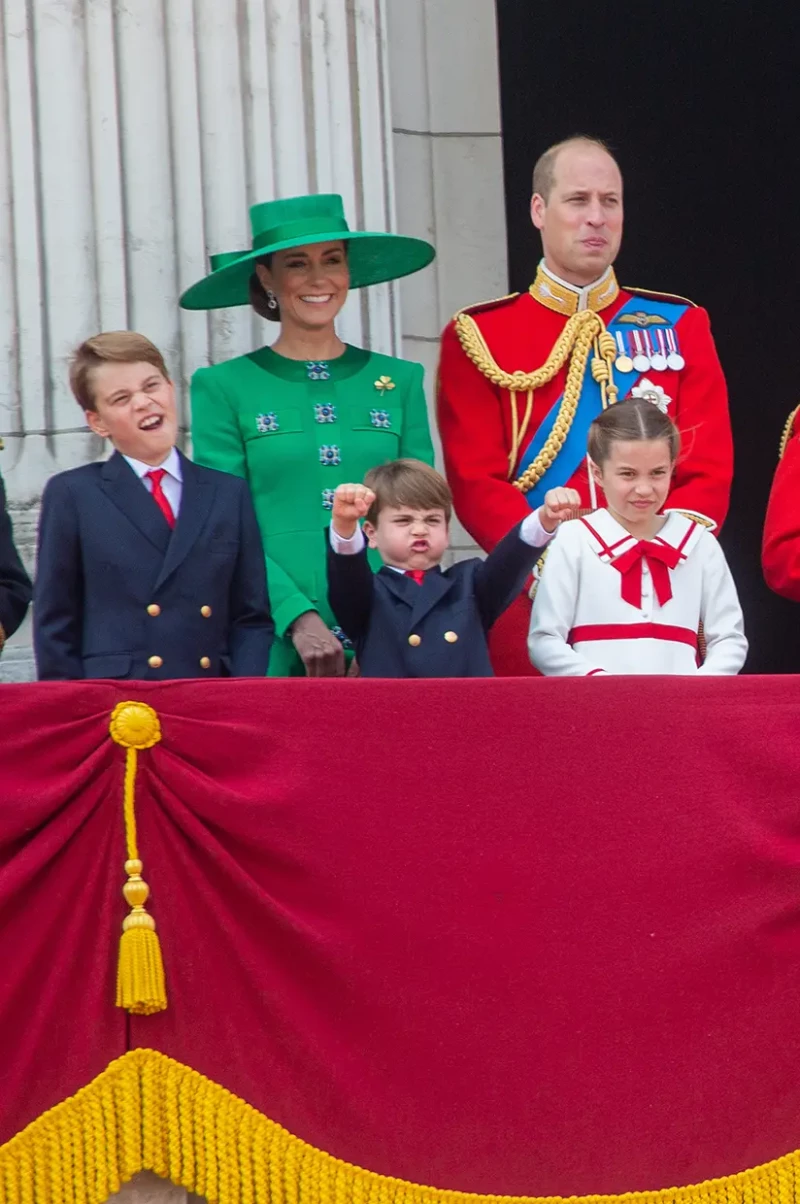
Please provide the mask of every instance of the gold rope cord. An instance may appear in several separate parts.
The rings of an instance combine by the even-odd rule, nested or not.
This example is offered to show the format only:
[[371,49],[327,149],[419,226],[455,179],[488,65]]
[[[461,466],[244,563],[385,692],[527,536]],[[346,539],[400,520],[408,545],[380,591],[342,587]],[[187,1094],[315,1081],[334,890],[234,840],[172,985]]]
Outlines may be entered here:
[[[594,351],[592,377],[600,384],[603,408],[617,400],[618,391],[613,380],[613,365],[616,349],[613,337],[609,334],[601,317],[595,312],[587,310],[572,315],[567,321],[544,364],[533,372],[507,372],[497,364],[476,321],[467,313],[457,314],[455,321],[455,330],[465,354],[491,383],[509,392],[512,409],[512,445],[509,455],[509,478],[513,472],[531,418],[534,391],[553,379],[569,360],[565,389],[553,426],[541,450],[527,469],[512,484],[522,492],[527,492],[535,486],[553,462],[563,446],[575,416],[590,352]],[[522,423],[518,422],[516,393],[527,393],[527,403]]]
[[151,890],[142,877],[143,864],[139,855],[135,803],[135,787],[139,752],[152,748],[161,740],[161,728],[157,712],[145,702],[123,701],[114,708],[109,725],[109,732],[113,740],[126,750],[123,808],[127,856],[124,869],[128,877],[123,889],[123,895],[131,910],[123,921],[118,960],[116,1005],[133,1014],[150,1015],[166,1009],[167,1001],[162,953],[154,919],[145,907]]
[[208,1199],[211,1204],[479,1204],[585,1204],[789,1204],[794,1200],[800,1172],[800,1150],[750,1170],[688,1186],[621,1194],[574,1197],[503,1197],[437,1189],[371,1172],[338,1159],[302,1141],[234,1095],[196,1071],[156,1051],[139,1048],[120,1057],[81,1091],[43,1114],[0,1148],[0,1198],[4,1204],[101,1204],[137,1173],[146,1169]]
[[800,410],[800,404],[792,411],[787,420],[782,433],[779,448],[779,460],[783,459],[788,442],[792,435],[795,420]]

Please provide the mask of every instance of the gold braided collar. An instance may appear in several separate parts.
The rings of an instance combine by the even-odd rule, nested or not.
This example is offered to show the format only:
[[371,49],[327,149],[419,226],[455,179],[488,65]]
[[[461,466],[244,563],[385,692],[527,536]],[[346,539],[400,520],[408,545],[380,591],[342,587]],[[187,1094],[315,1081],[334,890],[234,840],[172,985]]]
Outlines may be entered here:
[[620,289],[613,268],[609,267],[597,281],[585,288],[580,288],[570,285],[556,277],[540,262],[537,269],[536,278],[528,290],[534,299],[550,310],[568,317],[580,311],[587,310],[598,312],[610,305],[619,295]]

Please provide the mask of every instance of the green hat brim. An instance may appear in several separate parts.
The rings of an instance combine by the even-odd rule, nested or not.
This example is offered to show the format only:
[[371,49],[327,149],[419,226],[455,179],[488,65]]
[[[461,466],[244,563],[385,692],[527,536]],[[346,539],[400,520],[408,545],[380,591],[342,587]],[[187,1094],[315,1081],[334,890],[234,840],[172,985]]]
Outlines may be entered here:
[[283,241],[244,253],[241,258],[213,272],[186,290],[180,298],[180,307],[189,310],[202,310],[233,307],[249,304],[249,283],[254,261],[274,252],[300,246],[343,240],[347,242],[351,290],[402,278],[424,268],[433,260],[435,253],[433,246],[423,240],[401,235],[338,231],[299,237]]

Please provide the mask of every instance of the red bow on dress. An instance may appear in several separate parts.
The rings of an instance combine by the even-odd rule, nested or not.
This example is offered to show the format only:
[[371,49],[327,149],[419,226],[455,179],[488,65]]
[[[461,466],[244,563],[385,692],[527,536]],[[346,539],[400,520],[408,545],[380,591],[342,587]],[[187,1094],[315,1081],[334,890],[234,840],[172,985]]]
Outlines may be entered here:
[[623,600],[637,608],[641,608],[642,596],[642,578],[643,562],[646,558],[653,581],[654,589],[659,605],[663,606],[673,597],[672,592],[669,570],[677,567],[681,559],[681,554],[677,549],[667,544],[641,540],[611,562],[622,576],[621,592]]

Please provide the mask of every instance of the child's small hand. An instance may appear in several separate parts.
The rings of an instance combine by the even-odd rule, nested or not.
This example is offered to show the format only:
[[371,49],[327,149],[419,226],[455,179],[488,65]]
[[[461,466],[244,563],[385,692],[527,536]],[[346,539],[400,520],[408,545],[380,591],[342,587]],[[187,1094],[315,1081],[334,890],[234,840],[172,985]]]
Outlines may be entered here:
[[365,516],[375,498],[374,492],[362,484],[341,484],[335,489],[332,511],[332,523],[337,534],[343,538],[350,538],[355,532],[359,519]]
[[565,487],[558,487],[547,491],[540,512],[540,520],[543,527],[549,533],[555,531],[560,522],[570,518],[573,512],[580,507],[581,502],[580,495],[577,490]]

